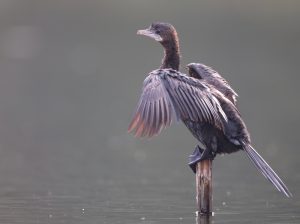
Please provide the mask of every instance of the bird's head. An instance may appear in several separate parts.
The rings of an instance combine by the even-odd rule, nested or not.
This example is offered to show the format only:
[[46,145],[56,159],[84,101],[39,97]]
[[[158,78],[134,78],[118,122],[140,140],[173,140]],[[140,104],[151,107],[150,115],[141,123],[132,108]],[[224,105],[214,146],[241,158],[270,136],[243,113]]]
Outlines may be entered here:
[[175,29],[171,24],[167,23],[159,22],[154,22],[156,23],[152,23],[147,29],[139,30],[137,32],[138,35],[142,35],[147,36],[153,39],[158,42],[160,42],[163,46],[167,47],[170,43],[177,43],[178,41],[177,33]]

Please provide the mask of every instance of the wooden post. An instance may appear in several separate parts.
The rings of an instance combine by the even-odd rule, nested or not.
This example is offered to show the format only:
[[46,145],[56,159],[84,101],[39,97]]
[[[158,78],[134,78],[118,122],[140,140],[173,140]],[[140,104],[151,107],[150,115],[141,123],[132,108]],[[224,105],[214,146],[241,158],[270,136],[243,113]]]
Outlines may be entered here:
[[199,216],[211,216],[212,214],[212,160],[208,159],[197,163],[196,172],[196,197],[198,213]]
[[196,219],[196,224],[211,224],[212,222],[211,218],[213,217],[206,215],[208,216],[204,215],[200,215],[202,216],[197,216]]

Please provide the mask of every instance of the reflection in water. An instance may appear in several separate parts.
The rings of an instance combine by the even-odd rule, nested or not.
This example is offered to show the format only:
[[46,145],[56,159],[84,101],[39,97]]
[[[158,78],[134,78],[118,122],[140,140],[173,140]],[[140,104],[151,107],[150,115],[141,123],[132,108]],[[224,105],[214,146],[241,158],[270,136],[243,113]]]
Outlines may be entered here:
[[212,217],[210,216],[201,216],[197,215],[196,218],[196,224],[211,224],[212,222]]

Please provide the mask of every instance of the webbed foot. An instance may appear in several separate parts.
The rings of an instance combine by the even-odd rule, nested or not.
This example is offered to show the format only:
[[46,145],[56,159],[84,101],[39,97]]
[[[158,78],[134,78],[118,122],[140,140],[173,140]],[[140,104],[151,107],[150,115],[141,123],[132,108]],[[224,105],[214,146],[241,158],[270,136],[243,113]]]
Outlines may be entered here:
[[209,159],[213,160],[215,158],[215,154],[211,152],[212,151],[207,148],[206,149],[202,149],[197,145],[194,151],[189,157],[189,162],[188,164],[195,174],[196,172],[196,166],[198,162]]

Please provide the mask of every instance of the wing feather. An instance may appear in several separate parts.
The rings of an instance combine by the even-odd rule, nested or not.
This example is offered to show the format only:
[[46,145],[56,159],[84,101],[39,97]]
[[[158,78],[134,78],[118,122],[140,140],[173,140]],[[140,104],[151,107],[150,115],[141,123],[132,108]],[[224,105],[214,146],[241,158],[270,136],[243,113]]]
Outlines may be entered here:
[[188,117],[194,120],[196,120],[196,119],[193,114],[193,110],[191,108],[187,99],[185,95],[180,89],[179,87],[176,91],[179,102],[180,100],[181,105],[184,109],[185,110],[185,114],[189,116]]
[[226,96],[235,106],[237,104],[236,103],[238,95],[230,85],[225,78],[224,78],[216,71],[210,67],[206,65],[198,63],[191,63],[186,66],[189,68],[189,72],[190,76],[195,77],[199,79],[203,79],[209,84],[213,86]]
[[198,118],[197,113],[197,109],[195,105],[195,100],[193,100],[190,94],[190,92],[186,91],[183,90],[185,89],[179,88],[179,92],[183,97],[185,101],[186,105],[187,104],[189,111],[191,111],[192,116],[193,120],[197,120]]
[[160,133],[163,128],[169,126],[175,118],[179,118],[182,120],[189,120],[193,122],[207,122],[222,130],[223,130],[223,122],[228,120],[217,99],[206,85],[199,80],[189,77],[186,75],[170,69],[160,69],[152,71],[144,82],[140,99],[134,116],[129,126],[128,131],[133,133],[139,137],[151,137]]
[[128,131],[134,133],[138,137],[151,137],[154,135],[158,135],[162,128],[170,125],[174,116],[176,116],[176,113],[171,101],[166,91],[163,83],[160,77],[154,74],[151,74],[145,79],[139,103],[134,116],[129,126]]
[[227,118],[221,107],[219,102],[215,96],[213,92],[218,90],[211,91],[210,87],[208,86],[201,80],[190,77],[184,74],[173,70],[169,75],[164,75],[164,79],[165,85],[170,97],[173,102],[175,107],[180,113],[180,118],[190,120],[194,122],[207,122],[213,125],[218,128],[223,130],[223,122],[227,122]]

